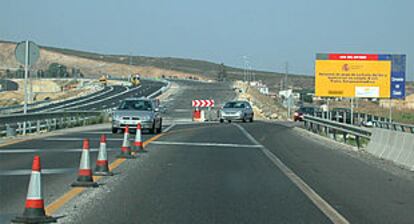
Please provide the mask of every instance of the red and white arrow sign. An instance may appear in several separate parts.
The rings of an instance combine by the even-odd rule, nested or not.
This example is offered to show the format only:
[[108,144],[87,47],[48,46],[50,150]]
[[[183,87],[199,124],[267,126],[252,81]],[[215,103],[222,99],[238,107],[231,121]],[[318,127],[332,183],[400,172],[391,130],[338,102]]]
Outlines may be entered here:
[[192,100],[192,106],[195,107],[214,107],[214,100]]

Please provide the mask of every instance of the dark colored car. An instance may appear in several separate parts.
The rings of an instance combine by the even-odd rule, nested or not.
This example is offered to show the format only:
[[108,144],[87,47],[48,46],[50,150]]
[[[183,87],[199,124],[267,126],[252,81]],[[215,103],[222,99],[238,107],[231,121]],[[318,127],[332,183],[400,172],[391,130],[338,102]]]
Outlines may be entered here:
[[306,107],[300,107],[296,112],[295,110],[293,118],[295,122],[298,121],[303,121],[303,116],[306,115],[313,115],[318,112],[320,111],[320,109],[316,107],[308,106],[304,106]]

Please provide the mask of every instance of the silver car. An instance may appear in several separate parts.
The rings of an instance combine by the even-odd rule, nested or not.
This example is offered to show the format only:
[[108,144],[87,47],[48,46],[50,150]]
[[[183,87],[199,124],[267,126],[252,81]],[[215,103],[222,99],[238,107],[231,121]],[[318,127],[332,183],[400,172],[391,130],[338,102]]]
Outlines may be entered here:
[[249,102],[245,101],[230,101],[232,102],[227,102],[219,112],[220,122],[223,123],[226,119],[229,123],[233,120],[240,120],[244,122],[248,121],[253,122],[254,117],[254,113],[252,107]]
[[125,128],[127,125],[133,129],[137,126],[140,121],[142,129],[149,130],[150,133],[160,133],[162,130],[162,119],[159,112],[159,108],[156,101],[152,99],[138,98],[127,98],[121,102],[120,106],[113,112],[112,119],[112,133],[116,133],[120,130]]

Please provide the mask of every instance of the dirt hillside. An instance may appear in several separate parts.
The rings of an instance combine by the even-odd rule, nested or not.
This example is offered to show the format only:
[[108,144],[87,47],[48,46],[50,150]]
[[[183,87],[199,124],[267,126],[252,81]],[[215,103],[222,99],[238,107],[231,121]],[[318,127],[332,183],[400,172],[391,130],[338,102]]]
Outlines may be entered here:
[[[80,69],[83,74],[87,77],[97,77],[103,74],[110,74],[115,77],[125,77],[132,73],[139,73],[146,77],[174,76],[181,77],[197,76],[200,80],[204,78],[196,74],[192,74],[183,72],[180,72],[148,66],[144,66],[130,65],[118,63],[113,63],[104,61],[89,59],[81,57],[59,53],[41,48],[40,53],[40,60],[33,67],[34,70],[41,69],[46,70],[50,64],[57,63],[65,65],[68,69],[75,68]],[[0,72],[6,69],[16,69],[21,65],[15,60],[14,51],[16,45],[12,43],[8,43],[0,42]]]

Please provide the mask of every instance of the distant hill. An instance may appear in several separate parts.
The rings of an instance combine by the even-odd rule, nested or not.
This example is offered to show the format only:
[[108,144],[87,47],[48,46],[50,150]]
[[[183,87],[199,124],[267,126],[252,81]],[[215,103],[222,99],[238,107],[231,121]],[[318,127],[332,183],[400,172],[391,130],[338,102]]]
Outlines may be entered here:
[[[157,69],[156,75],[169,71],[174,73],[200,76],[205,79],[216,79],[221,68],[220,64],[201,60],[186,59],[182,58],[162,57],[130,56],[126,55],[113,55],[94,53],[69,49],[44,46],[40,47],[47,53],[42,55],[50,55],[47,59],[42,62],[44,66],[49,63],[55,62],[64,64],[69,68],[76,65],[73,60],[73,57],[81,59],[88,59],[87,62],[98,61],[113,65],[125,65],[129,67],[141,68],[141,72],[145,75],[145,70],[148,74],[149,68]],[[279,89],[280,81],[286,75],[278,73],[253,70],[256,80],[261,80],[274,90]],[[288,75],[288,85],[309,89],[313,89],[313,77],[298,75]],[[244,70],[239,68],[224,66],[227,75],[227,79],[234,80],[242,80],[244,75]],[[99,71],[92,66],[85,66],[85,60],[78,60],[82,69],[86,76],[90,76]],[[8,66],[2,64],[1,57],[2,50],[1,43],[14,45],[14,42],[6,41],[0,41],[0,66]],[[110,74],[111,69],[102,69]],[[66,56],[66,57],[56,55],[55,53]],[[11,57],[9,53],[7,57]]]

